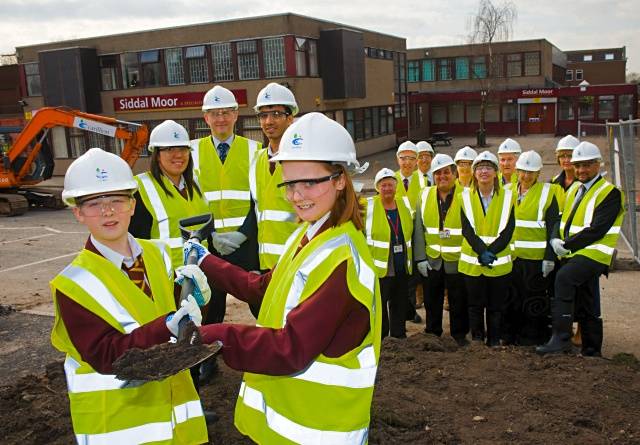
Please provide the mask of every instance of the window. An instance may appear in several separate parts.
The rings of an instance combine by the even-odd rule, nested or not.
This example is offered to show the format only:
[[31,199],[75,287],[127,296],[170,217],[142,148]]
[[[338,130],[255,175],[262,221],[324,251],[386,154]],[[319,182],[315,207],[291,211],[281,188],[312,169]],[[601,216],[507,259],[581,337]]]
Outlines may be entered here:
[[522,54],[518,53],[519,54],[507,54],[507,77],[517,77],[522,76]]
[[238,66],[240,80],[257,79],[259,78],[259,69],[258,62],[257,43],[254,39],[247,41],[243,41],[237,42]]
[[592,61],[592,55],[584,55],[583,57],[583,61]]
[[581,80],[583,80],[583,70],[581,69],[576,69],[575,72],[575,79],[576,81]]
[[605,60],[614,60],[614,54],[612,53],[606,53],[605,56]]
[[318,72],[317,49],[317,42],[314,40],[307,40],[307,47],[309,70],[309,75],[316,77],[320,74]]
[[464,102],[449,102],[449,123],[464,123]]
[[393,110],[391,107],[382,106],[380,107],[374,107],[348,110],[344,110],[344,126],[354,140],[358,141],[393,133],[393,113],[389,113],[388,109]]
[[431,107],[431,124],[447,124],[447,104],[433,104]]
[[182,48],[172,48],[170,49],[165,49],[165,62],[167,74],[167,85],[180,85],[185,83],[183,65],[183,57]]
[[566,70],[565,76],[565,80],[568,81],[573,81],[573,70]]
[[118,60],[117,56],[103,56],[99,58],[101,81],[101,86],[103,91],[115,90],[118,88],[117,77],[118,64]]
[[575,119],[573,99],[565,97],[559,97],[558,100],[558,120],[573,120]]
[[209,127],[205,121],[201,118],[193,120],[194,126],[193,137],[197,139],[209,136],[211,135],[211,131]]
[[28,94],[30,96],[41,96],[41,85],[39,71],[39,67],[38,63],[28,63],[24,65]]
[[355,140],[355,132],[354,111],[352,110],[346,110],[344,114],[345,116],[345,127],[346,129],[354,140]]
[[540,74],[540,56],[539,52],[529,52],[524,54],[524,58],[525,62],[524,71],[525,76],[536,76]]
[[618,114],[619,118],[624,120],[629,119],[633,112],[633,95],[628,94],[618,96]]
[[455,59],[456,73],[455,78],[460,80],[469,79],[469,62],[468,58],[464,57],[459,57]]
[[83,130],[76,128],[68,128],[67,133],[69,141],[69,153],[71,158],[77,158],[86,152],[86,144],[85,133]]
[[485,103],[485,122],[500,122],[500,105],[497,103]]
[[423,60],[422,63],[422,80],[425,81],[434,81],[435,79],[435,65],[434,60]]
[[142,67],[143,83],[145,87],[160,86],[161,84],[161,70],[159,54],[159,50],[153,50],[149,51],[140,52],[140,62]]
[[438,59],[438,80],[451,80],[452,78],[451,59]]
[[480,103],[476,102],[472,103],[467,103],[466,108],[466,123],[480,123]]
[[211,45],[212,57],[214,72],[214,81],[221,81],[234,80],[234,74],[232,60],[231,43],[217,43]]
[[594,117],[594,96],[585,96],[579,98],[578,107],[578,119],[582,120],[586,119],[591,121]]
[[123,83],[124,88],[135,88],[139,86],[140,81],[139,74],[139,70],[138,57],[137,53],[125,53],[120,55],[121,61],[121,67]]
[[599,96],[598,101],[598,118],[602,120],[609,120],[614,118],[615,111],[615,103],[613,95],[609,95],[605,96]]
[[185,57],[187,60],[187,64],[190,83],[207,83],[209,80],[209,72],[205,45],[200,46],[188,47],[186,49]]
[[517,122],[517,103],[508,103],[502,105],[502,122]]
[[258,141],[264,141],[264,135],[261,129],[257,116],[248,116],[240,118],[238,122],[240,130],[238,133],[244,137]]
[[407,81],[410,82],[419,82],[420,80],[420,61],[408,61],[407,64],[408,73],[407,76]]
[[491,63],[492,67],[492,71],[491,73],[492,77],[496,78],[500,78],[504,77],[504,55],[500,54],[495,54]]
[[378,108],[375,106],[372,110],[372,133],[373,137],[377,137],[381,134],[380,127],[380,112]]
[[364,113],[363,109],[354,109],[355,129],[355,140],[360,140],[364,139]]
[[364,139],[368,139],[372,137],[372,113],[371,108],[365,108],[364,111]]
[[473,58],[473,77],[477,79],[483,79],[487,77],[485,56],[478,56]]
[[263,52],[264,74],[266,78],[279,77],[285,77],[284,37],[279,37],[276,38],[263,39]]

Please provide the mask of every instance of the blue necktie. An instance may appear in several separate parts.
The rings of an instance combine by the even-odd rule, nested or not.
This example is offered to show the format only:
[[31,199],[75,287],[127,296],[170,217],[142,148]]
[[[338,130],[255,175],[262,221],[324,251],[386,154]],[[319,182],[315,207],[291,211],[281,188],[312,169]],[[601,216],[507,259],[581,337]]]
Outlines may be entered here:
[[229,149],[229,144],[228,144],[224,142],[220,142],[216,148],[221,162],[224,163],[226,159]]

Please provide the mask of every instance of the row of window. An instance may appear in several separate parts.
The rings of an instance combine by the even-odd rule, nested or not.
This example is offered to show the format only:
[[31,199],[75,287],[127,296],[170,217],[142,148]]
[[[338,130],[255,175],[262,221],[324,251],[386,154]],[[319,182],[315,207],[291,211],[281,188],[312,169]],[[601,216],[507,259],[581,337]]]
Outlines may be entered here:
[[575,72],[575,80],[574,77],[574,70],[568,69],[565,73],[565,80],[568,81],[572,81],[574,80],[579,81],[583,80],[583,70],[581,69],[576,69]]
[[511,77],[534,76],[540,75],[540,52],[526,52],[524,53],[500,54],[494,54],[490,62],[489,56],[469,56],[449,58],[412,60],[407,63],[407,82],[420,82],[454,80],[483,79],[489,77],[496,78]]
[[379,107],[372,107],[348,110],[344,110],[344,115],[345,127],[355,141],[360,141],[394,133],[394,118],[393,107],[389,106],[383,106]]
[[626,119],[633,113],[633,95],[629,94],[623,95],[584,96],[576,98],[559,97],[558,102],[558,120],[564,120],[601,120]]

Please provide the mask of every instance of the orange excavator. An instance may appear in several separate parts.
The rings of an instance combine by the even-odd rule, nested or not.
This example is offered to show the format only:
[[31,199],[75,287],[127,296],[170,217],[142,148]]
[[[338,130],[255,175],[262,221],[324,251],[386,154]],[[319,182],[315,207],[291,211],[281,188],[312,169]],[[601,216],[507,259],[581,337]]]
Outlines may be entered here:
[[[121,156],[132,168],[147,143],[149,132],[146,125],[83,112],[63,107],[46,107],[38,110],[24,128],[0,128],[0,215],[7,216],[19,215],[25,213],[30,205],[54,208],[64,208],[60,190],[44,188],[34,186],[52,177],[54,166],[53,151],[49,143],[48,132],[55,127],[77,128],[125,141]],[[12,145],[8,141],[8,133],[19,133]]]

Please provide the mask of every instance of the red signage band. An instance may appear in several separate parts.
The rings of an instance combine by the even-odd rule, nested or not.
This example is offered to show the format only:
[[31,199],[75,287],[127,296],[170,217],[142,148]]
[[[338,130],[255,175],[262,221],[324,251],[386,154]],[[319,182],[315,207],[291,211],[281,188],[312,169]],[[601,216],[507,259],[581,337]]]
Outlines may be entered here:
[[[178,109],[199,109],[202,105],[204,96],[206,92],[193,92],[189,93],[180,93],[157,95],[113,97],[114,110],[117,112],[125,112],[148,111]],[[247,106],[247,91],[244,89],[231,90],[240,106]]]

